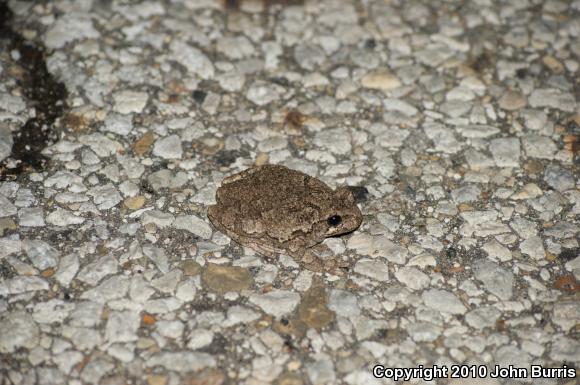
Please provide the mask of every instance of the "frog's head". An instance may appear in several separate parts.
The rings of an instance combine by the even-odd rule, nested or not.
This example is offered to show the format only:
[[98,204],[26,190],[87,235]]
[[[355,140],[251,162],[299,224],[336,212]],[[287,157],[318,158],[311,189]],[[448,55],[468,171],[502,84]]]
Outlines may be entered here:
[[351,232],[357,229],[362,224],[362,216],[361,212],[357,206],[353,195],[348,187],[338,187],[333,194],[333,201],[327,212],[326,221],[326,237],[331,237]]

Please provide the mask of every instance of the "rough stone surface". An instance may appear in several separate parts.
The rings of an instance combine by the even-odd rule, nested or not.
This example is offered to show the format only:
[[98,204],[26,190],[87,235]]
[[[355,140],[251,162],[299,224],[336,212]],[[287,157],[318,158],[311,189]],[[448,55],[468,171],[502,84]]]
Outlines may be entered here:
[[493,139],[490,143],[490,147],[489,148],[495,162],[496,166],[501,167],[515,167],[519,166],[520,154],[520,143],[519,139],[515,138],[501,138],[497,139]]
[[495,263],[490,261],[481,261],[476,264],[474,268],[474,274],[476,278],[482,282],[486,290],[497,296],[503,300],[509,300],[513,294],[513,274],[510,272],[504,269]]
[[11,131],[6,127],[0,127],[0,162],[9,156],[10,156],[13,144],[13,139]]
[[127,90],[125,91],[120,91],[114,95],[115,105],[115,111],[116,111],[122,114],[137,113],[141,113],[147,102],[148,98],[147,93]]
[[289,313],[297,306],[300,299],[299,294],[287,291],[276,290],[265,294],[254,294],[250,296],[249,300],[263,310],[263,311],[276,317],[280,317]]
[[153,154],[160,157],[167,159],[177,159],[181,158],[182,154],[181,139],[176,135],[172,135],[167,137],[158,139],[155,143],[153,149]]
[[[580,278],[580,203],[578,163],[580,12],[579,1],[423,1],[343,0],[339,1],[85,0],[81,1],[8,1],[1,4],[0,73],[0,382],[16,385],[49,384],[280,384],[387,384],[395,381],[372,376],[373,365],[397,368],[452,364],[556,368],[580,366],[578,282]],[[206,213],[225,177],[268,163],[284,165],[320,179],[331,187],[350,186],[364,223],[353,233],[327,239],[313,251],[329,263],[328,270],[313,272],[287,255],[262,255],[233,241],[210,224]],[[573,385],[576,378],[529,379],[488,378],[408,379],[405,383]],[[292,228],[287,216],[277,221],[277,231]],[[251,226],[259,221],[247,220],[249,231],[272,231]]]
[[88,14],[83,12],[70,12],[57,19],[49,29],[44,37],[44,42],[47,47],[53,49],[63,48],[65,44],[78,40],[84,41],[82,40],[89,38],[96,38],[100,36],[98,31],[94,27],[93,22]]
[[422,296],[425,305],[436,310],[444,313],[459,314],[463,314],[467,311],[465,307],[458,298],[451,293],[443,290],[433,289],[424,292]]
[[4,316],[0,321],[0,353],[13,353],[19,348],[33,349],[39,342],[40,338],[40,330],[38,326],[34,321],[30,314],[21,311],[5,314]]
[[388,266],[385,262],[378,260],[364,259],[360,259],[354,267],[354,271],[358,273],[379,281],[388,281],[389,277],[389,273]]

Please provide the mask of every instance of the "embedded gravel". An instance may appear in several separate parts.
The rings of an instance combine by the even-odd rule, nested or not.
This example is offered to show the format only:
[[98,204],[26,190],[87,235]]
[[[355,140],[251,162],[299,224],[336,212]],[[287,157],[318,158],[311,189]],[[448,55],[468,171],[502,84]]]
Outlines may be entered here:
[[[0,2],[0,10],[11,9],[0,18],[0,348],[0,384],[286,384],[395,384],[394,380],[373,378],[374,365],[397,368],[453,364],[555,368],[580,367],[580,170],[578,166],[580,127],[580,1],[545,0],[493,1],[314,0],[294,1],[137,0],[25,2]],[[332,186],[356,185],[364,222],[355,233],[324,241],[332,253],[351,260],[353,269],[332,275],[306,271],[287,255],[270,260],[234,243],[210,226],[206,213],[224,176],[264,163],[281,164],[317,177]],[[576,384],[576,378],[515,379],[486,377],[480,384]],[[438,384],[463,384],[461,379],[441,379]],[[432,384],[426,378],[405,383]]]

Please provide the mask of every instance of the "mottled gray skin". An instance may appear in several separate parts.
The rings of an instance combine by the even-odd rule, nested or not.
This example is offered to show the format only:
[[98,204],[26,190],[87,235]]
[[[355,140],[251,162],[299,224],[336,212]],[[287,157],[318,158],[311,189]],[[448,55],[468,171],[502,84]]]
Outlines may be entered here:
[[[354,231],[359,227],[362,221],[362,215],[349,188],[343,187],[333,190],[321,181],[303,173],[278,165],[266,165],[251,168],[226,178],[216,192],[217,204],[209,207],[208,216],[213,225],[241,245],[249,247],[266,256],[274,256],[278,253],[288,254],[310,269],[318,271],[333,265],[332,261],[321,261],[309,251],[314,246],[320,243],[326,238]],[[336,216],[340,216],[340,223],[336,223]]]

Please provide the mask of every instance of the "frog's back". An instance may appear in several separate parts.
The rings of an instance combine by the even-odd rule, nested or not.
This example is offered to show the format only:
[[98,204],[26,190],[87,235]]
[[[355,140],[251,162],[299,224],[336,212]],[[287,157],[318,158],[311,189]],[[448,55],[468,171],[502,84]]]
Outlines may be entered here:
[[253,168],[236,175],[220,188],[218,195],[220,203],[237,207],[252,211],[263,212],[271,210],[277,207],[284,206],[293,202],[308,201],[308,195],[319,192],[324,193],[333,191],[323,183],[301,172],[289,169],[279,165],[265,165]]

